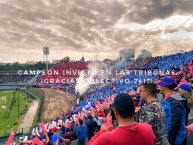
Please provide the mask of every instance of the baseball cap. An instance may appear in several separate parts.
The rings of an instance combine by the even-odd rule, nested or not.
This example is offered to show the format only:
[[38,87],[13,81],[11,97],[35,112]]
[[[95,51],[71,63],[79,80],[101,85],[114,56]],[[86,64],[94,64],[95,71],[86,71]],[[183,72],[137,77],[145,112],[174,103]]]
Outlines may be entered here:
[[57,127],[53,127],[52,130],[52,132],[57,132],[58,130],[58,128]]
[[191,86],[188,84],[182,84],[178,87],[181,89],[186,91],[191,92]]
[[173,84],[175,84],[175,80],[172,78],[168,76],[164,77],[158,82],[158,84],[159,86],[164,87],[162,86],[167,86]]

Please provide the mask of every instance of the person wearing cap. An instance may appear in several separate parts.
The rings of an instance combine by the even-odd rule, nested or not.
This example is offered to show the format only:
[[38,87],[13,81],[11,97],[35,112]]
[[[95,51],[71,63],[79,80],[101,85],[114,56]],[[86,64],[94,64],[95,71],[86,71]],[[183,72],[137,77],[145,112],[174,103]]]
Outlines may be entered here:
[[156,142],[154,134],[152,129],[151,126],[145,123],[138,123],[134,121],[134,117],[135,109],[133,97],[127,94],[119,94],[115,97],[114,102],[114,113],[118,123],[118,126],[115,130],[112,121],[112,117],[110,111],[107,117],[107,123],[104,123],[101,127],[101,128],[89,142],[88,145],[155,145]]
[[[188,118],[190,111],[191,108],[193,108],[193,99],[191,86],[188,84],[180,84],[180,86],[178,88],[178,92],[184,100],[183,101],[184,108],[186,109],[186,127],[188,124]],[[187,139],[185,139],[183,143],[185,145],[186,145]]]
[[151,125],[153,130],[156,137],[156,145],[169,145],[169,144],[166,133],[166,123],[165,125],[166,119],[165,114],[163,109],[156,99],[157,88],[155,83],[142,83],[140,86],[140,95],[141,99],[145,100],[146,104],[141,109],[139,117],[139,122],[142,122],[147,123]]
[[54,133],[51,138],[52,144],[55,145],[62,145],[62,142],[66,143],[65,144],[69,143],[69,140],[68,139],[64,139],[60,133],[59,134],[59,129],[57,127],[53,127],[52,130],[53,134]]
[[60,139],[58,139],[58,131],[59,131],[57,127],[53,127],[52,130],[53,134],[51,138],[51,140],[53,144],[54,145],[61,145]]
[[187,112],[186,117],[186,126],[188,123],[188,116],[190,112],[190,108],[193,108],[193,99],[191,86],[188,84],[181,84],[178,88],[178,92],[184,100],[183,103],[184,101],[184,106],[186,110],[186,114]]
[[183,142],[185,138],[186,134],[186,128],[185,124],[186,120],[186,111],[182,103],[183,98],[177,93],[173,91],[177,86],[176,82],[171,77],[165,76],[167,77],[163,77],[158,83],[158,87],[163,95],[164,95],[161,105],[164,110],[166,117],[166,131],[168,140],[171,145],[181,145]]

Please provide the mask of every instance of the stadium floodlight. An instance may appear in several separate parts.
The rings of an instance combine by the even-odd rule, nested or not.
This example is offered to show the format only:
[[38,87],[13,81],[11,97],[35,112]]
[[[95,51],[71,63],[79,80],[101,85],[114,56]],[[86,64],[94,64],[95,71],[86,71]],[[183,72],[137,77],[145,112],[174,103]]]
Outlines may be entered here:
[[48,59],[49,51],[49,47],[43,47],[43,53],[46,57],[46,71],[48,71]]
[[18,121],[19,119],[20,114],[19,111],[19,105],[20,107],[19,101],[20,97],[19,96],[19,88],[20,87],[16,88],[16,92],[18,92]]

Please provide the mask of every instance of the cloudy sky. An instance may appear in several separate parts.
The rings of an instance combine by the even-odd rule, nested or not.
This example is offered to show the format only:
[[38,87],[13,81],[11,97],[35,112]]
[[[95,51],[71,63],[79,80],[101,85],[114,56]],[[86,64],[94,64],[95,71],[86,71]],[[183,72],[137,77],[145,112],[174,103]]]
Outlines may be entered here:
[[73,59],[80,59],[83,54],[87,60],[94,59],[92,60],[108,58],[114,59],[114,58],[118,57],[118,50],[134,48],[138,54],[143,48],[153,52],[153,55],[161,55],[165,53],[171,53],[179,51],[181,47],[185,50],[193,49],[193,0],[0,0],[0,62],[16,62],[14,61],[25,62],[28,60],[36,61],[43,60],[43,53],[42,49],[45,45],[50,47],[49,61],[60,59],[66,56],[69,56]]

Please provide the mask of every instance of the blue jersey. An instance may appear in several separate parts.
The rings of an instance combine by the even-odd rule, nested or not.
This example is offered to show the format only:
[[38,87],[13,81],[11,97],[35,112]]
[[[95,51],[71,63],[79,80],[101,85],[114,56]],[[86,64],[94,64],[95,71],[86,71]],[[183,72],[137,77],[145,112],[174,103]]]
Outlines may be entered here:
[[[59,137],[61,137],[62,138],[62,135],[59,133],[53,135],[51,139],[53,144],[58,140],[58,145],[61,145],[61,141]],[[60,136],[58,137],[58,136]]]
[[167,136],[169,143],[176,145],[177,144],[181,144],[183,141],[186,135],[186,112],[184,107],[182,103],[183,99],[178,93],[174,93],[174,94],[170,96],[170,97],[163,101],[162,102],[162,107],[164,110],[166,117],[166,128]]

